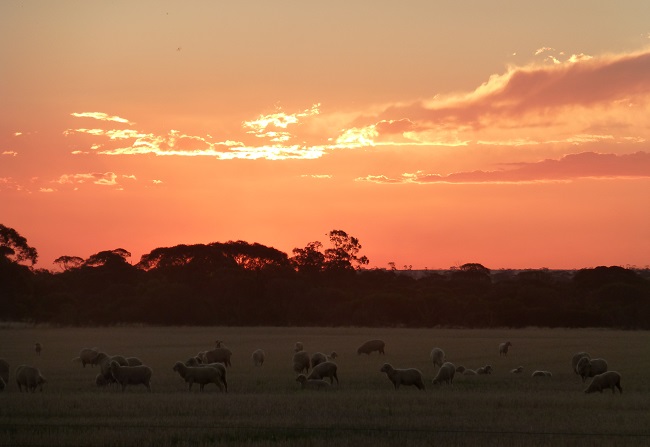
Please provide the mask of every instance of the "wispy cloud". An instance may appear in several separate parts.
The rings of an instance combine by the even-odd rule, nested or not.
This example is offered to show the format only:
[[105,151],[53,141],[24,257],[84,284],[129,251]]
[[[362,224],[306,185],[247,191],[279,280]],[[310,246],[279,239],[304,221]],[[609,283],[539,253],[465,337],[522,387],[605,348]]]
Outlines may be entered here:
[[117,175],[113,172],[107,172],[103,173],[88,173],[66,174],[60,176],[55,182],[61,184],[78,184],[91,183],[96,185],[109,186],[113,186],[117,185]]
[[5,156],[9,156],[16,157],[18,154],[18,152],[14,151],[3,151],[1,155]]
[[557,160],[551,159],[542,160],[534,163],[514,163],[504,164],[503,168],[489,171],[482,170],[444,174],[421,171],[413,173],[405,173],[398,177],[391,177],[384,175],[370,175],[355,180],[387,184],[408,183],[417,183],[421,184],[436,183],[470,184],[483,183],[528,183],[570,181],[587,178],[596,179],[615,179],[650,178],[650,153],[644,152],[622,155],[584,152],[576,154],[567,155]]
[[72,116],[80,118],[90,118],[102,121],[109,121],[132,125],[133,123],[126,119],[118,116],[111,116],[105,113],[101,112],[82,112],[80,113],[71,113]]

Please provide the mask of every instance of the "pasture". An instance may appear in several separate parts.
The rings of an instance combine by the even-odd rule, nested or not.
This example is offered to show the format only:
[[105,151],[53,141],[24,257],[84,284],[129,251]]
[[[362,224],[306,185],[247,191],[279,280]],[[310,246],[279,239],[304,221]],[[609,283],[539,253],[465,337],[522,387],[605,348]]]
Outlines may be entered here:
[[[0,397],[0,446],[206,446],[210,445],[255,446],[333,446],[372,445],[377,447],[400,444],[412,446],[452,445],[457,446],[644,446],[650,444],[650,332],[585,329],[466,330],[462,329],[159,327],[66,328],[7,326],[0,328],[0,356],[11,364],[10,380]],[[97,388],[94,381],[99,369],[71,361],[83,347],[96,347],[111,355],[137,356],[153,369],[151,394],[142,386],[126,388]],[[233,351],[232,367],[228,369],[228,394],[209,384],[201,394],[196,384],[189,393],[186,384],[172,369],[173,364],[211,348],[219,338]],[[293,346],[300,340],[308,353],[336,351],[340,385],[326,391],[301,390],[292,370]],[[571,355],[581,350],[608,361],[609,369],[621,372],[623,393],[583,394],[586,385],[571,369]],[[436,372],[428,356],[433,346],[444,349],[448,361],[473,369],[491,363],[495,372],[488,376],[456,376],[453,386],[430,384]],[[385,361],[397,368],[415,367],[424,373],[426,392],[405,386],[396,391],[380,369]],[[13,370],[22,363],[38,367],[47,380],[42,393],[18,393]],[[356,348],[372,337],[386,340],[386,354],[357,355]],[[250,355],[257,347],[266,350],[266,361],[262,367],[254,367]],[[499,357],[498,344],[509,339],[513,343],[507,357]],[[554,377],[530,377],[535,369],[550,370]],[[508,372],[521,364],[525,372],[517,376]],[[44,350],[37,356],[33,343],[40,342]]]

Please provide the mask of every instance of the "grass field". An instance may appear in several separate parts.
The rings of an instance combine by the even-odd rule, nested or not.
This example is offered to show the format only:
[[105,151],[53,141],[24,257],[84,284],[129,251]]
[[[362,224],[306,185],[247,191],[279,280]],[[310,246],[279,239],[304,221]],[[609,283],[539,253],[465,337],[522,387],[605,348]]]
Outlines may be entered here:
[[[518,446],[650,446],[650,333],[635,331],[548,329],[494,330],[338,328],[135,327],[95,328],[0,327],[0,356],[11,363],[10,381],[0,396],[0,446],[196,446],[219,445],[292,446],[408,445],[413,446],[455,445]],[[98,389],[93,382],[98,369],[72,362],[82,347],[96,347],[112,355],[137,356],[154,370],[151,394],[143,386],[120,389]],[[175,361],[183,360],[211,347],[220,338],[234,353],[228,373],[229,393],[222,393],[212,384],[201,394],[196,385],[191,393],[172,367]],[[340,385],[326,392],[300,390],[290,365],[295,341],[302,341],[308,353],[337,351]],[[584,384],[571,370],[571,356],[582,349],[604,359],[622,375],[623,394],[583,394]],[[433,347],[443,348],[449,361],[472,369],[490,363],[496,371],[490,376],[456,376],[453,386],[430,384],[436,372],[428,357]],[[426,392],[408,386],[397,391],[379,370],[384,361],[399,367],[417,367],[425,374]],[[14,368],[22,363],[37,366],[48,380],[42,393],[20,394],[15,383]],[[364,340],[380,337],[386,341],[386,355],[357,356],[356,349]],[[257,348],[266,350],[266,361],[262,367],[254,367],[249,355]],[[510,339],[513,345],[507,358],[498,356],[498,343]],[[531,378],[534,369],[551,370],[552,378]],[[524,365],[524,375],[509,374],[509,370]],[[36,341],[44,346],[39,357],[33,349]]]

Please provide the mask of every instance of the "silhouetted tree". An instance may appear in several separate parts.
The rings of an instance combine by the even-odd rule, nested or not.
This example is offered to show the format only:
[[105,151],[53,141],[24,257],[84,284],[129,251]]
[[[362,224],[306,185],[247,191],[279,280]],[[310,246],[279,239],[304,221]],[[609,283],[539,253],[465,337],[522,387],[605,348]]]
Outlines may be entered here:
[[29,261],[32,266],[37,262],[38,254],[36,249],[28,245],[27,240],[14,229],[1,224],[0,225],[0,256],[16,262],[20,262]]
[[323,271],[325,264],[325,256],[321,251],[323,244],[317,240],[309,243],[305,248],[296,248],[292,249],[293,255],[291,259],[291,263],[298,272],[305,273],[317,273]]
[[66,271],[73,268],[77,268],[81,267],[84,263],[84,259],[80,257],[76,256],[71,256],[63,255],[54,260],[54,263],[58,265],[62,270]]
[[326,268],[330,270],[346,270],[358,268],[369,263],[367,256],[357,256],[362,247],[357,238],[349,235],[344,230],[333,230],[329,232],[330,243],[334,246],[332,248],[326,249],[324,254],[326,263]]

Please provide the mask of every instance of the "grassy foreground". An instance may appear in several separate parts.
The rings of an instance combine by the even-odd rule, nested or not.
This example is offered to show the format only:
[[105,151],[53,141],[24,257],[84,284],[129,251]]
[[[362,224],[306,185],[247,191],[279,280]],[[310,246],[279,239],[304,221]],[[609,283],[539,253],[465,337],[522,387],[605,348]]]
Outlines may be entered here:
[[[491,330],[341,328],[131,327],[101,328],[32,328],[0,327],[0,356],[11,363],[10,381],[0,396],[0,446],[203,446],[212,445],[299,446],[404,445],[569,446],[650,445],[650,332],[634,331],[551,329]],[[98,369],[72,362],[82,347],[96,347],[112,355],[137,356],[154,370],[151,394],[143,386],[129,388],[123,393],[117,389],[98,389],[93,382]],[[174,362],[211,348],[219,338],[234,352],[228,375],[229,393],[221,393],[211,384],[200,394],[196,385],[192,393],[172,368]],[[340,385],[326,391],[301,391],[291,367],[294,342],[301,341],[309,353],[337,351]],[[581,379],[571,371],[571,356],[582,349],[607,360],[611,369],[621,372],[623,393],[584,394]],[[428,357],[433,347],[441,347],[451,362],[473,369],[490,363],[496,371],[490,376],[456,376],[453,386],[430,384],[436,372]],[[379,369],[385,361],[397,368],[416,367],[424,373],[427,391],[407,387],[396,391]],[[13,370],[22,363],[37,366],[48,381],[42,393],[18,393]],[[356,349],[364,340],[380,337],[386,341],[386,355],[357,356]],[[261,367],[254,367],[249,355],[257,348],[266,350],[266,363]],[[498,356],[498,343],[509,339],[513,345],[507,358]],[[551,370],[552,378],[530,377],[534,369]],[[524,365],[524,375],[509,374],[509,370]],[[44,351],[37,357],[33,346],[38,340]]]

